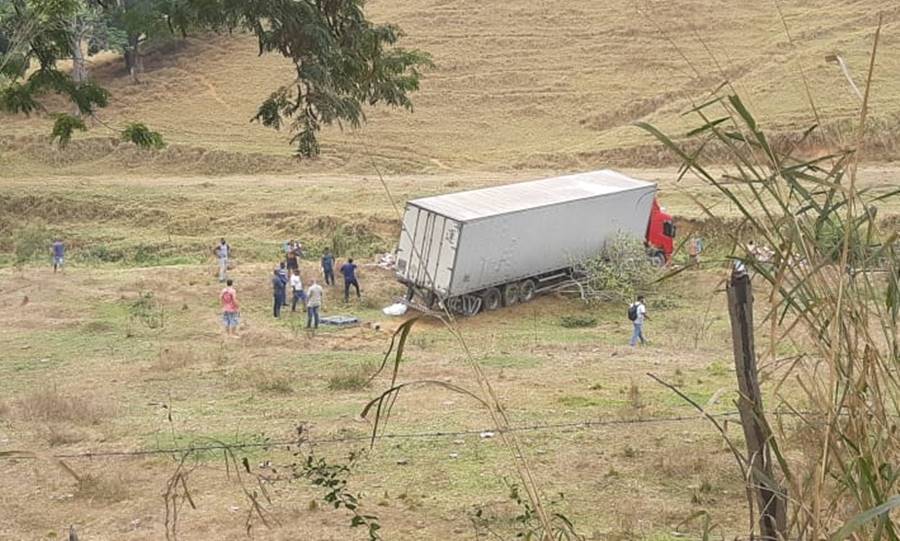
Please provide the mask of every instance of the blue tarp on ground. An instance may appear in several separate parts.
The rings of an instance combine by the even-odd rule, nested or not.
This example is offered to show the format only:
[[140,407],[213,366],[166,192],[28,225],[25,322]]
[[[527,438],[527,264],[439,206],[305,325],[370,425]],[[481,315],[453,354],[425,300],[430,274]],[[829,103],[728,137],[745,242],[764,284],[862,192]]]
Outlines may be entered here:
[[342,315],[337,315],[333,316],[324,317],[320,318],[320,324],[328,325],[341,326],[349,326],[359,324],[359,320],[357,317]]

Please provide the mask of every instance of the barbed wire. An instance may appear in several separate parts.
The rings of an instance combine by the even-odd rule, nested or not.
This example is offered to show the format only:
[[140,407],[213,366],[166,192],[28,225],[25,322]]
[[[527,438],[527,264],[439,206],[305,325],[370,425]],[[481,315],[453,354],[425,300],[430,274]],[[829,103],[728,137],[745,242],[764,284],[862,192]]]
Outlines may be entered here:
[[[477,430],[445,431],[398,433],[338,437],[317,439],[302,437],[302,433],[296,439],[230,443],[218,441],[203,445],[195,445],[160,449],[130,450],[91,451],[80,453],[62,453],[42,456],[26,451],[0,451],[0,459],[12,460],[49,458],[58,459],[105,458],[119,458],[225,450],[286,447],[306,445],[310,446],[398,439],[423,439],[480,435],[496,435],[503,431],[493,428]],[[696,415],[629,419],[585,420],[561,423],[535,424],[511,427],[504,432],[521,432],[554,431],[561,433],[567,429],[627,425],[683,422],[688,421],[703,421],[707,417]],[[739,416],[738,411],[709,414],[717,418]]]

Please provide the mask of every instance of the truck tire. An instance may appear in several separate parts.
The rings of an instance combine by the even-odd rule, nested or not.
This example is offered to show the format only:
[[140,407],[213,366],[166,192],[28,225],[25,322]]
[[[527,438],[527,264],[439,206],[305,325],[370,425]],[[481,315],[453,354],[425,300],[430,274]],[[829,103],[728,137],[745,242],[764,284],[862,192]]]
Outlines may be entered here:
[[666,263],[666,258],[662,252],[654,252],[649,255],[650,261],[652,265],[658,268],[664,267]]
[[519,292],[519,302],[523,303],[528,302],[534,298],[536,290],[536,285],[534,280],[530,279],[526,279],[520,283],[518,288]]
[[511,283],[506,285],[503,289],[503,305],[507,307],[516,304],[519,300],[520,292],[519,284],[515,283]]
[[483,302],[482,305],[485,310],[490,311],[499,309],[502,305],[502,296],[500,290],[497,288],[493,287],[486,289],[482,295]]
[[462,316],[469,317],[476,315],[481,310],[483,303],[482,297],[475,295],[461,295],[463,296],[453,297],[446,301],[446,307],[451,312]]

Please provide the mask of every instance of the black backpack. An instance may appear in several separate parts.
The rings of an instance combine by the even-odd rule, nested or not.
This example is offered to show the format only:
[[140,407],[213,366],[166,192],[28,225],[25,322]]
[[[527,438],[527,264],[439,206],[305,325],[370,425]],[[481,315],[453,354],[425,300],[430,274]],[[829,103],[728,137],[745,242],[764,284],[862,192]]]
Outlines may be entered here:
[[637,320],[638,314],[638,303],[634,303],[629,306],[627,314],[629,320],[633,322]]

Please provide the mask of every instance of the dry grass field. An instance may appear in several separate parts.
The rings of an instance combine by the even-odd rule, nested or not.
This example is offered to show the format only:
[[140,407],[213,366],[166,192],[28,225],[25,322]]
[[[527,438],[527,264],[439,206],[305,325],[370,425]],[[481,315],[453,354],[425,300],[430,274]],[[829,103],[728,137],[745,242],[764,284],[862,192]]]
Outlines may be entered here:
[[[481,437],[491,419],[476,403],[439,387],[412,387],[399,396],[383,438],[370,450],[371,421],[358,417],[365,404],[388,386],[387,375],[361,384],[383,357],[399,320],[380,311],[404,291],[373,257],[394,248],[400,224],[374,163],[397,205],[413,197],[607,166],[659,182],[662,202],[678,218],[682,233],[700,227],[715,258],[729,249],[705,223],[694,197],[728,218],[738,214],[725,200],[691,178],[678,183],[668,158],[631,124],[641,119],[678,132],[688,127],[680,113],[728,77],[773,132],[795,133],[813,122],[797,70],[802,66],[822,117],[837,125],[855,116],[858,104],[838,69],[823,58],[838,51],[861,80],[878,9],[885,14],[871,106],[880,158],[891,159],[900,125],[900,9],[882,2],[813,0],[780,5],[794,41],[789,43],[775,5],[733,1],[493,2],[430,0],[374,0],[368,5],[375,16],[404,26],[407,45],[430,50],[436,63],[415,98],[415,113],[372,110],[364,130],[323,133],[321,159],[297,164],[285,136],[248,122],[260,100],[291,75],[278,57],[260,57],[248,36],[193,38],[161,47],[147,56],[141,85],[131,83],[113,58],[96,58],[92,71],[113,93],[113,103],[99,116],[114,127],[137,119],[162,132],[171,145],[161,152],[139,152],[99,124],[62,151],[46,145],[47,119],[0,118],[0,540],[62,540],[73,524],[82,540],[157,540],[166,538],[166,491],[181,455],[158,451],[220,442],[261,444],[235,451],[251,471],[239,477],[220,450],[190,454],[185,484],[195,506],[183,502],[178,517],[178,539],[247,539],[266,539],[366,539],[365,531],[349,528],[350,514],[322,504],[323,491],[303,479],[266,484],[269,502],[255,485],[269,525],[257,518],[239,480],[285,475],[298,457],[282,445],[266,448],[263,442],[293,440],[300,425],[316,455],[339,464],[353,450],[365,453],[348,480],[365,513],[379,515],[385,540],[487,539],[473,524],[478,509],[502,539],[513,538],[520,509],[511,503],[509,483],[517,482],[512,457],[497,437]],[[735,379],[723,285],[725,263],[666,280],[649,294],[649,347],[631,349],[624,305],[585,306],[575,299],[553,296],[458,322],[461,334],[497,390],[519,435],[537,482],[552,510],[566,514],[588,540],[703,539],[703,520],[687,518],[708,511],[714,538],[731,539],[748,531],[742,480],[718,433],[681,399],[646,376],[652,371],[716,414],[733,411]],[[272,319],[268,278],[283,240],[303,239],[311,255],[302,268],[306,281],[318,274],[314,257],[327,245],[362,262],[363,300],[344,305],[336,288],[326,292],[325,314],[357,315],[362,326],[306,333],[301,315]],[[476,381],[455,340],[437,320],[422,320],[412,328],[400,381],[427,379],[475,389]],[[225,338],[221,332],[211,248],[224,235],[236,252],[234,276],[242,309],[240,339]],[[43,243],[37,255],[17,264],[17,248],[57,234],[66,240],[70,265],[62,275],[49,271]],[[897,166],[871,161],[860,170],[861,187],[880,195],[896,187]],[[878,207],[881,220],[900,224],[896,197]],[[563,316],[596,318],[593,327],[564,328]],[[85,456],[110,451],[149,452],[143,455]],[[35,454],[10,460],[7,450]]]
[[[215,293],[220,289],[206,266],[113,269],[72,267],[65,275],[51,275],[43,268],[3,271],[2,309],[2,449],[34,450],[41,456],[107,450],[152,450],[218,441],[237,442],[292,439],[297,424],[305,424],[312,439],[359,438],[355,441],[317,445],[316,453],[337,461],[351,450],[364,448],[371,425],[357,418],[364,404],[387,384],[381,377],[368,388],[332,390],[337,377],[366,373],[379,361],[397,321],[385,321],[377,310],[401,292],[384,270],[363,268],[364,302],[344,306],[330,289],[325,312],[359,315],[365,326],[306,335],[301,316],[271,319],[265,265],[246,265],[234,271],[244,314],[240,339],[223,339],[218,328]],[[719,411],[731,411],[732,386],[722,294],[698,306],[693,291],[716,289],[715,274],[695,273],[655,296],[650,348],[633,350],[625,346],[629,330],[618,305],[588,311],[575,301],[548,297],[520,307],[462,322],[461,329],[517,425],[634,420],[686,416],[692,420],[529,431],[520,434],[545,495],[566,494],[557,508],[577,522],[580,531],[600,539],[667,538],[679,522],[698,509],[710,509],[727,533],[742,528],[739,479],[716,435],[679,399],[644,376],[648,370],[678,384],[685,393]],[[476,434],[380,441],[350,479],[369,512],[380,515],[387,539],[472,538],[471,516],[476,505],[497,516],[494,527],[504,530],[518,511],[509,503],[504,479],[514,480],[510,457],[497,439],[482,439]],[[7,512],[0,539],[56,538],[73,522],[86,539],[160,539],[163,535],[163,492],[177,461],[167,456],[63,459],[82,479],[81,483],[47,459],[7,461],[0,502]],[[182,511],[181,538],[242,539],[249,504],[228,474],[220,453],[201,453],[189,481],[198,509]],[[362,539],[347,529],[347,515],[309,506],[318,494],[302,481],[274,484],[270,513],[282,526],[254,526],[254,537],[266,539]],[[491,428],[488,416],[473,403],[452,393],[423,387],[403,394],[396,405],[387,433],[477,431]],[[471,388],[476,385],[454,342],[440,324],[426,321],[413,330],[401,379],[435,379]],[[164,314],[162,327],[150,328],[131,309],[145,292],[152,292]],[[267,460],[279,468],[293,459],[282,449],[238,451],[249,458],[256,474]],[[570,329],[560,326],[560,316],[586,314],[599,318],[595,328]]]
[[[300,167],[300,171],[371,173],[370,155],[388,172],[440,172],[448,170],[577,169],[655,163],[669,158],[654,148],[637,152],[633,147],[652,142],[631,124],[642,119],[681,131],[686,126],[679,114],[727,79],[743,94],[769,131],[796,133],[814,123],[799,72],[802,68],[822,118],[829,124],[855,118],[859,103],[836,65],[825,63],[826,54],[840,53],[861,86],[878,12],[885,16],[870,113],[878,127],[878,143],[896,157],[900,55],[900,8],[874,0],[759,3],[722,0],[633,1],[499,2],[428,0],[375,0],[368,7],[377,18],[399,23],[407,34],[404,45],[432,52],[436,66],[426,74],[413,114],[388,110],[369,111],[367,128],[356,132],[329,131],[323,139],[323,158]],[[113,91],[113,103],[99,116],[112,127],[140,119],[178,146],[150,157],[104,139],[117,135],[99,124],[64,154],[47,149],[43,141],[8,138],[48,134],[49,120],[4,118],[0,130],[0,175],[6,177],[39,172],[85,175],[139,169],[152,174],[222,173],[296,170],[285,135],[249,122],[259,102],[278,86],[291,80],[291,68],[276,56],[258,57],[253,37],[234,37],[179,41],[148,56],[141,85],[132,84],[117,61],[97,57],[93,73]],[[789,43],[776,6],[780,5],[794,41]]]

